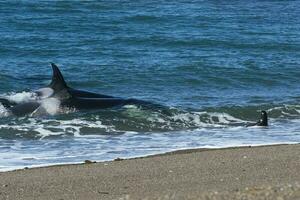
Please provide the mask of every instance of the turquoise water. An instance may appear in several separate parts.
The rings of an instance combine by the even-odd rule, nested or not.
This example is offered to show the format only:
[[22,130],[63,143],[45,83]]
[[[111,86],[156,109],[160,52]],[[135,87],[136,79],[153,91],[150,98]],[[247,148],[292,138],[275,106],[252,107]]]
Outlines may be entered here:
[[[50,82],[51,74],[50,61],[59,65],[69,85],[75,88],[126,98],[134,98],[157,103],[167,107],[167,112],[156,109],[148,110],[132,105],[117,109],[98,110],[91,112],[70,111],[48,116],[28,116],[19,118],[9,115],[0,104],[0,170],[52,164],[81,162],[86,159],[97,160],[109,160],[119,157],[132,157],[158,153],[179,149],[205,147],[215,148],[229,146],[253,145],[283,143],[294,143],[300,141],[300,89],[299,85],[300,69],[300,25],[298,21],[300,14],[299,1],[164,1],[42,1],[0,2],[0,96],[23,102],[30,96],[30,91],[44,87]],[[245,128],[246,123],[259,119],[259,113],[261,109],[268,110],[271,125],[267,128]]]

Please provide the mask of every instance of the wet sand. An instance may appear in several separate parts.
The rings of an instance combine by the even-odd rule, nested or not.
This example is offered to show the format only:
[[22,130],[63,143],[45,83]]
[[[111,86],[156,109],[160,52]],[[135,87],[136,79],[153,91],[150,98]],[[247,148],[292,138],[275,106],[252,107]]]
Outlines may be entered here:
[[212,150],[203,149],[179,151],[150,157],[99,163],[57,166],[22,170],[0,173],[0,199],[55,199],[59,200],[78,199],[279,199],[300,199],[300,144],[294,145],[281,145],[258,147],[233,148]]

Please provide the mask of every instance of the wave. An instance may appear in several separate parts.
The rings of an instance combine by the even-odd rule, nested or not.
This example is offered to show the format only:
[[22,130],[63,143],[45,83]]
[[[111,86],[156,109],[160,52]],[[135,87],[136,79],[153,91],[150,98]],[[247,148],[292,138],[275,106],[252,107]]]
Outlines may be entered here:
[[[208,129],[220,129],[238,127],[243,127],[250,123],[258,120],[260,110],[265,109],[269,114],[269,116],[273,121],[285,119],[298,119],[300,115],[300,105],[294,104],[243,106],[210,107],[199,109],[189,109],[185,110],[172,107],[154,106],[146,107],[135,105],[126,105],[121,108],[98,110],[91,112],[77,112],[71,109],[59,109],[59,101],[53,98],[47,98],[41,102],[43,111],[49,115],[40,114],[41,109],[38,109],[28,116],[19,118],[10,115],[9,111],[5,109],[0,103],[0,138],[21,138],[40,139],[52,137],[78,137],[90,135],[108,135],[123,134],[133,132],[142,132],[151,134],[153,132],[173,132],[185,130],[193,130],[201,128]],[[12,93],[0,95],[16,103],[31,101],[37,99],[36,94],[29,92],[22,92],[20,93]]]

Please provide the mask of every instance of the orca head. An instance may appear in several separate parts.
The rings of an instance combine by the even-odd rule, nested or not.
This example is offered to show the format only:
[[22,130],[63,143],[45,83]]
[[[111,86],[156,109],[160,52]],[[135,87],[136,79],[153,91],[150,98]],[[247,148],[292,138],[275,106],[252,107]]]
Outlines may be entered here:
[[262,112],[261,110],[261,118],[259,122],[260,122],[259,125],[260,126],[268,126],[268,117],[267,112],[263,110]]

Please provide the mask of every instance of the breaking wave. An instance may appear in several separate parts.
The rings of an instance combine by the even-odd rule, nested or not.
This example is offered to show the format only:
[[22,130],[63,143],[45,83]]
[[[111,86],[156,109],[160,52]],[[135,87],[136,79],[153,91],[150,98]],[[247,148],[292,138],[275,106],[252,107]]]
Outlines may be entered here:
[[[127,105],[117,109],[110,109],[98,110],[91,112],[75,112],[71,109],[61,109],[59,100],[52,98],[46,98],[41,100],[41,106],[28,116],[22,117],[17,117],[11,116],[9,112],[4,106],[0,104],[0,138],[34,138],[41,139],[53,137],[78,137],[92,135],[110,135],[142,132],[146,133],[159,132],[173,132],[187,130],[208,129],[222,129],[246,126],[249,123],[259,120],[259,111],[263,109],[267,110],[272,121],[274,122],[286,119],[299,119],[300,111],[300,105],[289,104],[277,105],[267,105],[243,107],[238,106],[209,108],[204,108],[197,110],[186,110],[169,107],[144,107],[136,105]],[[18,103],[31,101],[40,99],[34,93],[28,92],[14,93],[4,94],[0,97]]]

